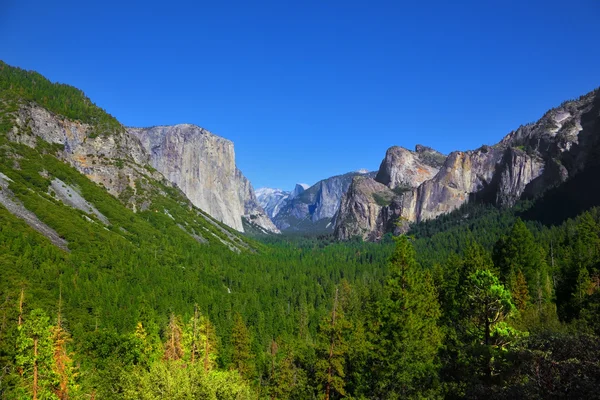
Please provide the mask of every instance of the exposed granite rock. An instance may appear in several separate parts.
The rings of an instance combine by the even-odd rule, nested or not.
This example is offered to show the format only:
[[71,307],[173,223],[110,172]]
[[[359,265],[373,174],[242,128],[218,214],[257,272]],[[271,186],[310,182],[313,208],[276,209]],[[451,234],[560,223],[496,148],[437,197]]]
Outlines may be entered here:
[[[62,149],[58,151],[57,156],[67,162],[94,182],[103,185],[113,196],[118,196],[128,188],[136,195],[136,181],[141,178],[147,176],[159,181],[164,179],[159,173],[149,171],[142,166],[148,163],[149,158],[138,139],[128,134],[124,128],[114,132],[110,135],[93,137],[93,130],[90,125],[75,121],[56,115],[33,103],[21,105],[15,120],[15,125],[9,134],[9,139],[33,147],[37,145],[38,138],[50,143],[60,145]],[[135,208],[135,200],[130,205]]]
[[280,189],[264,188],[258,188],[255,193],[258,202],[272,220],[279,212],[281,208],[289,197],[291,193],[288,191],[284,191]]
[[[290,196],[282,206],[273,221],[278,228],[282,230],[297,231],[333,231],[334,224],[333,219],[339,209],[342,196],[347,191],[354,176],[372,176],[372,173],[363,174],[358,172],[353,172],[342,175],[334,176],[320,181],[303,191],[295,197]],[[299,191],[298,184],[295,191]]]
[[117,197],[127,191],[126,201],[135,211],[138,205],[143,209],[148,202],[144,199],[137,199],[137,185],[150,179],[177,186],[192,203],[220,221],[238,230],[243,231],[241,217],[245,216],[268,231],[279,232],[257,202],[251,185],[236,167],[232,142],[195,126],[186,124],[169,127],[155,127],[146,129],[122,128],[108,135],[95,136],[92,126],[54,114],[35,104],[22,104],[16,116],[16,123],[9,135],[9,139],[33,147],[37,145],[38,138],[61,147],[57,155],[93,181],[102,185],[113,195]]
[[368,240],[376,240],[380,239],[382,234],[389,228],[387,225],[392,218],[388,218],[382,210],[390,206],[396,194],[388,187],[371,178],[363,176],[355,176],[352,181],[347,192],[342,199],[337,220],[335,227],[335,236],[341,238],[350,238],[356,236],[360,236]]
[[289,197],[292,198],[294,198],[298,196],[308,189],[310,186],[306,184],[298,183],[295,186],[294,190],[290,193]]
[[262,188],[256,190],[256,196],[259,204],[270,218],[274,219],[282,208],[292,199],[297,197],[310,187],[309,185],[301,183],[297,183],[293,191],[284,191],[280,189]]
[[239,169],[236,171],[236,178],[240,187],[239,193],[240,197],[240,201],[242,201],[244,205],[244,212],[243,217],[251,223],[252,223],[271,233],[280,233],[279,229],[274,224],[259,203],[254,190],[249,180],[243,175]]
[[441,169],[432,179],[425,182],[414,191],[415,201],[415,209],[406,213],[410,222],[417,222],[423,220],[435,218],[440,215],[451,211],[457,208],[469,199],[470,194],[485,191],[491,184],[496,168],[497,163],[502,159],[503,150],[485,146],[475,151],[463,152],[454,152],[449,155]]
[[218,220],[239,231],[243,231],[241,217],[244,213],[244,205],[239,194],[238,178],[233,145],[231,141],[215,135],[197,126],[189,124],[182,124],[173,126],[157,126],[149,128],[128,128],[129,133],[138,138],[150,157],[149,163],[170,181],[183,191],[192,203]]
[[[523,196],[536,196],[551,187],[560,184],[588,166],[600,164],[600,93],[596,90],[576,100],[565,102],[560,106],[549,111],[536,123],[523,126],[510,133],[495,146],[484,146],[474,151],[451,153],[436,174],[423,180],[419,172],[423,158],[414,154],[428,154],[426,165],[437,169],[435,163],[442,159],[430,149],[419,145],[415,153],[395,146],[388,150],[377,175],[377,181],[386,185],[384,189],[367,182],[355,182],[343,199],[335,230],[336,238],[347,239],[357,234],[366,239],[376,240],[386,232],[407,230],[408,223],[435,218],[440,215],[452,211],[471,199],[489,202],[501,206],[511,206]],[[373,192],[382,196],[389,196],[387,189],[406,188],[403,192],[394,189],[394,196],[387,205],[376,207],[366,193]]]
[[439,165],[431,165],[437,160],[433,157],[427,157],[436,153],[443,157],[444,156],[429,148],[418,146],[418,152],[413,152],[402,147],[395,146],[388,149],[385,157],[380,166],[379,170],[375,179],[379,182],[393,189],[398,187],[403,188],[412,188],[417,187],[423,182],[432,178],[439,171]]
[[510,206],[514,205],[524,192],[529,184],[537,178],[541,176],[544,171],[544,161],[540,156],[534,155],[530,155],[521,150],[509,147],[506,151],[497,174],[498,185],[495,189],[496,194],[495,203],[501,206]]
[[108,218],[101,213],[95,206],[82,197],[80,193],[73,187],[65,183],[58,178],[54,178],[51,182],[49,189],[49,192],[53,194],[65,204],[89,214],[96,216],[103,224],[110,225]]
[[157,126],[149,128],[128,128],[128,132],[133,136],[138,138],[149,156],[150,164],[183,192],[193,204],[214,218],[243,233],[242,217],[246,217],[254,223],[271,232],[279,232],[257,202],[252,185],[236,167],[233,143],[202,128],[188,123],[171,126]]
[[50,240],[51,243],[65,251],[69,252],[68,246],[68,242],[64,239],[53,229],[40,220],[34,213],[28,210],[9,188],[9,186],[11,179],[2,173],[0,173],[0,203],[12,214],[21,219],[34,229]]

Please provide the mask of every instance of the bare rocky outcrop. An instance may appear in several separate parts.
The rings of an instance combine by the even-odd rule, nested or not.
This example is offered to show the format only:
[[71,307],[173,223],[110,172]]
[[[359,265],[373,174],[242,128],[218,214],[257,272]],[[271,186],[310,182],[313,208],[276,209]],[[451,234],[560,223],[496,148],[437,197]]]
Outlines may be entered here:
[[63,238],[53,229],[43,222],[32,212],[28,210],[9,188],[9,186],[11,179],[0,172],[0,203],[12,214],[21,219],[34,229],[50,240],[51,243],[63,250],[69,252],[68,242]]
[[[440,165],[438,164],[439,160],[435,153],[443,160],[445,157],[439,153],[429,148],[423,146],[419,146],[417,151],[413,152],[402,147],[394,146],[387,150],[386,155],[381,164],[375,180],[387,186],[392,189],[399,187],[408,187],[413,188],[430,179],[438,172]],[[421,157],[423,154],[432,157]]]
[[353,172],[328,178],[320,181],[308,188],[297,184],[293,192],[278,205],[278,209],[273,221],[280,230],[309,232],[313,231],[333,231],[334,219],[338,212],[342,197],[347,191],[354,176],[373,176],[367,171],[362,172]]
[[144,208],[145,200],[136,198],[138,185],[150,179],[177,186],[190,201],[216,219],[238,230],[243,231],[241,218],[245,217],[270,232],[279,232],[258,204],[250,183],[236,167],[233,143],[196,126],[187,124],[148,128],[121,128],[108,135],[95,135],[93,126],[57,115],[32,103],[23,103],[15,117],[15,126],[9,134],[9,139],[35,148],[39,139],[60,146],[57,155],[93,181],[104,186],[112,195],[119,197],[126,192],[125,200],[135,211],[139,203]]
[[54,178],[51,182],[49,193],[55,196],[65,204],[94,216],[100,220],[103,224],[108,225],[110,224],[108,218],[101,213],[95,206],[82,197],[77,189],[65,183],[58,178]]
[[[418,154],[426,149],[431,159],[440,161],[440,157],[432,157],[431,149],[422,147],[413,152],[396,146],[389,149],[382,163],[376,179],[385,186],[376,186],[373,182],[355,181],[343,199],[336,225],[335,234],[338,239],[346,239],[358,234],[366,239],[376,240],[386,232],[407,230],[409,223],[431,219],[454,210],[472,199],[489,202],[502,207],[514,205],[516,201],[525,196],[532,197],[540,194],[551,187],[562,183],[590,165],[597,165],[600,161],[600,100],[598,89],[576,100],[565,102],[560,106],[547,112],[538,122],[519,127],[494,146],[485,146],[473,151],[457,151],[450,154],[435,174],[424,168]],[[372,196],[390,196],[390,189],[403,188],[393,191],[394,197],[380,207],[374,206]],[[429,162],[428,166],[435,169],[436,165]]]
[[149,157],[149,163],[182,191],[193,204],[214,218],[239,231],[243,231],[242,216],[271,232],[279,232],[258,204],[251,184],[236,167],[233,143],[202,128],[191,124],[180,124],[172,126],[157,126],[149,128],[128,128],[128,132],[134,137],[138,138]]
[[[33,103],[23,103],[20,108],[15,119],[15,125],[9,133],[9,139],[32,147],[36,146],[39,139],[49,143],[59,145],[57,156],[71,165],[94,182],[103,185],[113,196],[118,196],[126,190],[136,191],[136,181],[147,176],[159,181],[163,179],[162,175],[149,171],[143,167],[148,163],[149,157],[137,138],[128,134],[124,128],[107,135],[95,136],[93,126],[57,115]],[[134,201],[131,206],[135,208]]]
[[387,186],[371,178],[362,176],[355,176],[347,192],[342,199],[337,220],[335,233],[337,237],[346,238],[350,238],[356,236],[360,236],[368,240],[378,240],[389,228],[388,223],[394,218],[388,218],[386,214],[383,210],[397,210],[397,207],[390,207],[392,202],[395,197],[395,193]]
[[251,183],[242,173],[238,168],[236,175],[236,178],[240,188],[239,192],[240,200],[243,204],[244,208],[244,212],[243,217],[250,223],[254,224],[267,231],[273,233],[280,233],[280,230],[277,228],[259,203],[256,195]]

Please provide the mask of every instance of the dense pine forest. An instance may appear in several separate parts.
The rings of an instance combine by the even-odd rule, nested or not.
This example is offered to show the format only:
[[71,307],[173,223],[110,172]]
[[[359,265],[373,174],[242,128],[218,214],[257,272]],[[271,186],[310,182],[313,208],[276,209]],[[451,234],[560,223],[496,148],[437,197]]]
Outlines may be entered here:
[[[573,180],[539,198],[523,201],[508,210],[474,202],[438,219],[414,225],[408,234],[398,237],[386,236],[379,243],[336,242],[330,237],[241,236],[190,207],[177,189],[155,181],[156,190],[146,190],[150,207],[135,211],[55,156],[59,148],[39,140],[35,148],[8,139],[18,107],[33,101],[54,113],[96,125],[95,135],[108,135],[123,128],[76,89],[48,82],[40,75],[0,64],[0,170],[8,191],[68,243],[68,250],[59,248],[2,205],[0,211],[0,399],[324,399],[600,398],[600,208],[593,186]],[[110,223],[68,206],[47,190],[53,178],[76,188]],[[237,252],[222,243],[233,235],[244,250]],[[204,242],[195,239],[188,231],[211,233]],[[564,201],[579,192],[582,201]]]

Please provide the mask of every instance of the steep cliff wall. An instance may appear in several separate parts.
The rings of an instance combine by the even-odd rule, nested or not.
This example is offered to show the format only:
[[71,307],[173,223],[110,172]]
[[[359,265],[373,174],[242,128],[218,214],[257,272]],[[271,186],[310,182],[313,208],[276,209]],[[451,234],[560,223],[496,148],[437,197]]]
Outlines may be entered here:
[[[137,138],[128,134],[124,128],[112,132],[108,135],[95,136],[93,127],[79,121],[74,121],[53,113],[33,103],[22,103],[17,113],[14,125],[8,136],[10,140],[33,147],[37,145],[38,138],[50,143],[59,145],[62,149],[58,151],[58,156],[70,164],[93,181],[103,185],[113,196],[118,196],[126,190],[133,192],[135,198],[136,182],[146,176],[159,181],[164,180],[161,174],[151,171],[144,167],[149,161],[149,157]],[[135,208],[136,201],[132,201],[130,205]]]
[[159,126],[148,128],[128,128],[129,133],[140,140],[149,157],[150,164],[170,181],[183,191],[193,204],[218,220],[239,231],[243,231],[242,217],[246,217],[254,223],[272,232],[279,232],[258,204],[251,184],[236,167],[233,143],[202,128],[188,123],[171,126]]
[[[375,180],[387,186],[392,189],[397,188],[416,187],[425,181],[431,179],[438,172],[439,168],[445,157],[431,149],[420,146],[418,148],[421,152],[413,152],[409,150],[398,146],[395,146],[388,149],[377,174]],[[433,155],[436,153],[440,156],[428,157],[421,157],[422,154]]]
[[256,225],[265,230],[272,233],[281,233],[259,203],[252,185],[249,181],[238,168],[236,174],[236,179],[238,183],[240,200],[243,204],[244,208],[244,212],[243,217],[249,222]]
[[239,231],[243,230],[241,218],[244,213],[244,205],[240,198],[233,143],[196,126],[188,124],[181,124],[173,126],[158,126],[150,128],[128,128],[129,133],[138,138],[149,155],[149,161],[152,166],[183,191],[193,204],[218,220]]
[[[520,127],[494,146],[484,146],[474,151],[454,152],[449,155],[436,173],[431,172],[438,166],[429,164],[432,169],[425,169],[413,152],[397,147],[390,148],[381,164],[376,180],[385,185],[385,189],[370,182],[354,181],[347,194],[343,199],[335,230],[336,238],[347,239],[354,235],[360,235],[366,239],[377,239],[390,230],[406,230],[409,223],[430,219],[451,211],[473,198],[493,203],[499,206],[511,206],[522,197],[538,195],[548,188],[562,183],[590,165],[597,165],[600,161],[600,98],[596,90],[576,100],[567,102],[547,112],[538,122]],[[404,191],[393,190],[394,197],[380,207],[375,207],[371,198],[375,196],[389,197],[389,189],[405,188]]]
[[280,207],[278,213],[272,220],[278,228],[282,230],[301,231],[309,231],[313,230],[322,231],[332,231],[334,226],[333,219],[338,212],[342,196],[346,193],[352,181],[352,177],[364,175],[372,177],[373,173],[363,172],[353,172],[347,174],[335,176],[319,181],[314,185],[306,189],[297,185],[295,191],[285,201]]

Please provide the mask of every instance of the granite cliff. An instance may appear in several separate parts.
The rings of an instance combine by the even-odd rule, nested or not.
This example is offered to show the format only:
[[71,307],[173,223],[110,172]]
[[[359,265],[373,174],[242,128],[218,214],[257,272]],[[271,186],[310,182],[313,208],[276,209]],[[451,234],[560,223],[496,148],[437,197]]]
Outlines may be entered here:
[[[338,211],[343,194],[347,191],[354,176],[374,176],[374,174],[366,172],[353,172],[324,179],[309,187],[297,184],[294,190],[278,201],[273,209],[272,220],[281,231],[296,232],[332,232],[334,225],[334,218]],[[278,192],[271,190],[267,191],[263,189],[264,204],[275,199],[266,195],[268,193],[277,194]]]
[[[347,194],[343,197],[336,221],[335,234],[338,239],[347,239],[356,235],[374,241],[389,231],[404,232],[410,223],[430,219],[451,211],[468,201],[475,199],[495,204],[502,207],[511,206],[522,197],[533,197],[554,186],[562,183],[596,161],[600,148],[600,93],[596,90],[573,101],[568,101],[549,111],[538,122],[522,126],[510,133],[494,146],[483,146],[477,150],[452,152],[442,163],[442,158],[430,149],[419,146],[414,153],[395,146],[388,150],[375,179],[354,178]],[[428,154],[424,158],[418,154]]]
[[280,189],[264,188],[260,188],[256,190],[256,195],[258,202],[270,218],[274,219],[284,205],[290,200],[296,197],[310,187],[307,184],[297,183],[293,191],[284,191]]
[[183,191],[193,204],[218,220],[239,231],[243,231],[242,218],[247,218],[251,222],[271,232],[279,232],[259,205],[251,184],[236,166],[233,143],[202,128],[188,123],[171,126],[157,126],[149,128],[128,128],[128,133],[137,138],[148,155],[150,165]]
[[123,128],[117,130],[108,135],[95,135],[93,126],[76,120],[72,120],[53,113],[33,103],[20,103],[14,119],[14,124],[7,137],[14,142],[25,144],[30,147],[36,147],[40,139],[44,141],[58,146],[57,156],[67,162],[94,182],[102,185],[114,196],[129,195],[125,202],[134,210],[139,206],[143,206],[143,200],[136,197],[137,187],[136,182],[142,187],[147,185],[149,180],[165,181],[162,175],[145,167],[149,161],[148,155],[137,138],[133,137]]
[[138,196],[138,189],[157,189],[150,181],[157,181],[178,187],[193,204],[214,218],[239,231],[243,231],[242,217],[267,231],[275,233],[279,232],[258,203],[251,184],[236,166],[233,143],[196,126],[187,124],[157,127],[147,129],[122,127],[108,134],[96,135],[94,126],[53,113],[31,102],[20,103],[13,127],[7,135],[10,140],[32,147],[37,146],[39,139],[58,146],[57,156],[74,167],[93,181],[104,186],[113,196],[120,197],[132,210],[145,209],[148,205],[143,196]]

